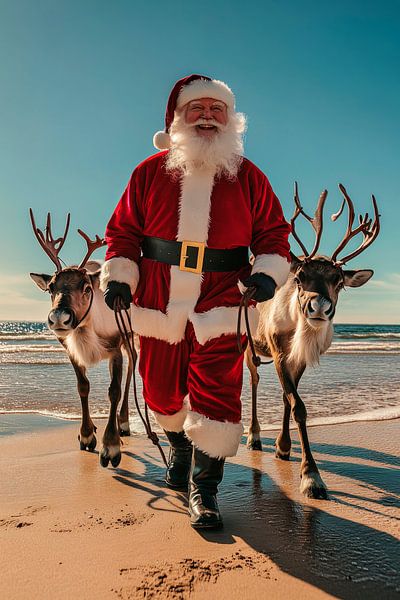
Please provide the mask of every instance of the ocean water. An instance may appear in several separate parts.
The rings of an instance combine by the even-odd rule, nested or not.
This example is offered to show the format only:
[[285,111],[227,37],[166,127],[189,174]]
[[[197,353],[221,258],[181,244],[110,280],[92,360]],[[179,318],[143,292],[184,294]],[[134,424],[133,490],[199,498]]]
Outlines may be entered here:
[[[299,392],[306,405],[310,424],[335,423],[353,420],[385,419],[400,417],[400,325],[340,325],[335,325],[334,340],[329,351],[321,357],[320,365],[305,372],[299,386]],[[80,417],[80,402],[76,387],[75,375],[64,350],[44,323],[2,321],[0,325],[0,413],[33,412],[38,414],[71,419]],[[258,398],[259,420],[263,427],[279,427],[282,415],[282,394],[273,365],[264,365],[259,369],[260,381]],[[107,391],[109,379],[107,362],[104,362],[88,371],[91,384],[90,406],[92,417],[105,417],[108,413]],[[251,396],[248,373],[245,368],[242,398],[244,424],[249,422]],[[142,425],[134,410],[134,403],[132,398],[131,426],[134,431],[142,431]],[[141,395],[141,380],[137,375],[138,390]]]

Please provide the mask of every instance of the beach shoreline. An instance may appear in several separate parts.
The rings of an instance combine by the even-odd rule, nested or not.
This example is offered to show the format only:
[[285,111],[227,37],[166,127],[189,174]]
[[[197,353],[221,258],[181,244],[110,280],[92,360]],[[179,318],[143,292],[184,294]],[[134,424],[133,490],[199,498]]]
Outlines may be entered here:
[[[381,414],[372,414],[369,418],[400,417],[400,393],[398,383],[398,368],[400,352],[400,325],[335,325],[335,333],[330,351],[322,357],[319,367],[307,369],[299,383],[299,392],[307,407],[309,426],[331,422],[343,422],[360,418],[372,409],[379,410]],[[79,398],[76,388],[76,378],[65,351],[43,322],[0,322],[0,412],[33,411],[44,416],[55,416],[63,418],[79,418],[81,411]],[[258,389],[258,419],[262,429],[266,429],[273,425],[275,430],[280,427],[282,410],[282,394],[279,380],[272,365],[262,365],[259,370],[260,379]],[[92,418],[107,417],[109,408],[107,393],[109,382],[108,366],[105,361],[89,370],[90,388],[90,410]],[[248,369],[243,368],[242,413],[244,426],[249,423],[251,412],[251,389]],[[143,432],[141,421],[132,410],[131,430]],[[142,381],[138,376],[137,381],[138,397],[142,396]]]
[[[310,435],[313,451],[329,493],[329,501],[309,500],[299,493],[299,444],[294,431],[292,461],[284,462],[274,458],[274,431],[263,431],[263,452],[250,452],[242,443],[237,457],[228,461],[219,497],[225,523],[224,531],[200,534],[189,528],[185,494],[173,492],[163,482],[164,469],[156,448],[141,434],[124,439],[121,465],[116,469],[100,467],[97,453],[80,452],[77,440],[78,422],[66,421],[64,426],[49,426],[0,437],[0,466],[1,496],[0,537],[3,554],[0,594],[7,599],[38,598],[65,599],[82,595],[87,598],[169,598],[177,600],[230,597],[237,600],[256,596],[276,598],[356,598],[397,597],[400,587],[398,569],[399,479],[400,461],[398,444],[400,419],[391,421],[363,422],[313,427]],[[98,420],[99,445],[105,421]]]

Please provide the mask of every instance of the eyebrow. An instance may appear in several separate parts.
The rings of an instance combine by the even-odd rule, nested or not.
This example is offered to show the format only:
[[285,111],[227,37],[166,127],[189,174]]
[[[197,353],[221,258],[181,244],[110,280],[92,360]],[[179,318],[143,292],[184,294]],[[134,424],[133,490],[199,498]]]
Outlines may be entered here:
[[[189,108],[191,108],[199,105],[203,105],[204,103],[200,100],[194,100],[189,103]],[[225,104],[223,102],[216,100],[212,103],[211,107],[212,106],[217,106],[223,108],[225,107]]]

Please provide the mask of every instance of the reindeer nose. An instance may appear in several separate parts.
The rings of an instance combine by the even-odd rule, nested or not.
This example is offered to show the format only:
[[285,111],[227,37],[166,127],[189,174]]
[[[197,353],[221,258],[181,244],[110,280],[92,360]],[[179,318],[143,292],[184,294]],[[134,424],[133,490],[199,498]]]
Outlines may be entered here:
[[316,313],[320,311],[320,300],[319,296],[318,296],[311,298],[309,302],[308,307],[309,314],[311,314]]
[[310,317],[315,317],[318,315],[322,316],[324,315],[329,316],[332,310],[332,302],[324,296],[320,295],[316,295],[310,299],[307,307],[308,313]]
[[51,329],[64,328],[68,328],[72,325],[73,321],[73,312],[69,309],[66,308],[62,309],[55,309],[50,312],[48,316],[48,324]]

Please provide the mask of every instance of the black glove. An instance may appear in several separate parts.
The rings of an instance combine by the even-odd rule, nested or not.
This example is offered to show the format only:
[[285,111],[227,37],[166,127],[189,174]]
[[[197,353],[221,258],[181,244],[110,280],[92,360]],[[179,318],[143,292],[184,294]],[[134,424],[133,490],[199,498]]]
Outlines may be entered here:
[[242,283],[247,287],[255,287],[256,291],[252,298],[257,302],[263,302],[269,300],[274,296],[276,288],[276,284],[274,280],[269,276],[262,273],[257,273],[252,275]]
[[131,292],[130,287],[127,283],[123,283],[115,281],[109,281],[106,288],[104,292],[104,298],[107,305],[110,309],[114,310],[114,302],[117,297],[121,297],[124,308],[128,309],[132,301],[132,296]]

